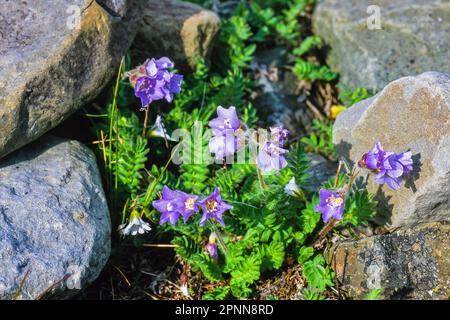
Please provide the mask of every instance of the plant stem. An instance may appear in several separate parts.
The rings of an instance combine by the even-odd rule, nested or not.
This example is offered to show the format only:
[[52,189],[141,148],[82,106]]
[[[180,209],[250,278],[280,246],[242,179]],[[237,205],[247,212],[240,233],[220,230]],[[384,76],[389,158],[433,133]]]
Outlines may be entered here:
[[339,163],[336,173],[334,181],[334,189],[336,189],[339,178],[339,176],[343,163],[341,159],[339,162]]
[[[109,172],[108,178],[108,190],[110,194],[112,201],[113,209],[114,213],[117,206],[117,200],[118,178],[118,148],[119,138],[118,121],[117,98],[120,81],[122,75],[124,63],[124,57],[122,57],[119,68],[118,74],[117,76],[113,94],[113,99],[111,108],[109,116],[110,117],[109,136],[110,141],[108,147],[109,147],[108,162],[107,168]],[[112,191],[113,173],[113,155],[112,150],[113,138],[113,134],[114,130],[116,132],[115,151],[115,170],[114,191]]]
[[267,186],[264,180],[264,178],[259,168],[257,167],[256,169],[257,175],[260,185],[263,190],[267,190]]
[[163,169],[157,179],[153,181],[148,191],[144,200],[143,207],[140,216],[142,219],[144,212],[144,208],[147,206],[151,196],[152,196],[155,189],[160,180],[167,169],[175,154],[178,150],[178,148],[182,145],[181,141],[174,149],[171,154]]
[[331,231],[338,221],[338,220],[331,218],[329,222],[328,222],[314,239],[312,242],[313,243],[312,245],[313,247],[320,241]]
[[150,108],[148,105],[147,108],[145,110],[145,114],[143,128],[142,137],[145,138],[146,134],[147,127],[148,123],[149,113]]

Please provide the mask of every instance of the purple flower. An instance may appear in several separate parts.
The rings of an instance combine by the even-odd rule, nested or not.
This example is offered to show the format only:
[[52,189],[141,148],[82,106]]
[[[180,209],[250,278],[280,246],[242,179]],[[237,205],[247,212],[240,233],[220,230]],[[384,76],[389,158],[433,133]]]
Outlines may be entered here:
[[191,215],[198,211],[197,200],[198,196],[188,194],[178,190],[174,191],[164,185],[162,192],[162,199],[154,201],[152,204],[155,209],[162,213],[160,220],[160,226],[168,221],[173,225],[175,225],[180,216],[182,214],[185,224]]
[[165,92],[165,98],[169,103],[172,102],[174,93],[180,93],[181,91],[181,84],[183,77],[182,75],[176,74],[172,72],[170,72],[166,83],[164,88],[163,89]]
[[169,58],[164,57],[157,60],[153,59],[148,59],[143,66],[139,67],[137,73],[131,73],[134,75],[130,79],[131,83],[136,82],[135,91],[135,95],[141,99],[142,109],[146,109],[152,101],[160,100],[165,98],[170,103],[173,99],[173,94],[181,92],[181,83],[184,76],[173,73],[166,69],[171,68],[175,65]]
[[163,57],[155,61],[156,64],[159,69],[167,69],[172,68],[174,67],[174,63],[168,58],[167,57]]
[[164,81],[162,80],[153,79],[147,76],[141,76],[136,82],[135,93],[136,97],[140,98],[142,107],[144,109],[153,101],[159,100],[165,97],[166,93],[164,89]]
[[226,157],[235,153],[237,149],[237,138],[232,134],[226,134],[224,135],[213,136],[209,142],[209,151],[215,154],[215,159],[222,159]]
[[202,207],[203,211],[202,217],[200,221],[200,226],[203,226],[207,219],[213,218],[223,226],[225,226],[222,216],[223,212],[224,212],[233,208],[232,206],[222,201],[219,188],[217,187],[211,195],[202,200],[198,201],[198,205]]
[[331,218],[333,218],[340,221],[343,217],[344,203],[345,203],[344,199],[342,195],[331,191],[326,189],[320,189],[319,194],[320,202],[315,208],[316,212],[322,213],[322,218],[324,223],[328,223]]
[[380,143],[381,142],[376,142],[369,152],[363,155],[362,159],[358,162],[359,167],[364,167],[369,169],[374,170],[380,169],[386,155],[386,153],[383,149]]
[[233,133],[240,128],[240,122],[237,116],[236,112],[235,107],[232,106],[226,109],[221,106],[217,106],[217,111],[218,117],[213,119],[209,122],[209,126],[213,129],[214,135],[223,135],[229,133]]
[[285,158],[284,159],[284,154],[288,152],[288,150],[282,148],[273,142],[269,141],[261,149],[258,154],[257,159],[257,165],[259,169],[263,172],[278,171],[287,166],[287,162]]
[[237,138],[235,134],[240,127],[240,122],[237,116],[236,112],[235,107],[230,107],[226,109],[221,106],[217,106],[217,111],[218,117],[213,119],[209,122],[209,126],[213,129],[213,136],[209,142],[209,151],[215,154],[215,159],[222,159],[230,155],[233,155],[236,151],[238,146],[238,142]]
[[396,190],[400,187],[400,177],[412,171],[412,165],[411,152],[407,152],[398,154],[391,152],[387,152],[380,169],[377,170],[377,174],[375,177],[375,183],[382,184],[386,183],[391,189]]
[[197,203],[198,197],[199,196],[188,194],[184,192],[177,190],[176,193],[176,198],[179,204],[180,204],[179,209],[181,214],[182,214],[184,221],[184,223],[186,223],[190,216],[199,211]]
[[368,153],[364,154],[362,158],[358,163],[359,166],[369,169],[376,173],[375,180],[376,183],[382,184],[386,183],[391,189],[397,190],[400,186],[400,177],[407,174],[412,171],[412,165],[411,152],[407,152],[398,154],[390,151],[384,151],[379,141],[377,142]]
[[281,148],[282,145],[283,146],[286,141],[289,134],[289,132],[288,130],[281,127],[270,127],[270,129],[273,143],[274,142],[278,142]]
[[152,204],[155,209],[162,213],[160,220],[160,226],[168,221],[173,225],[175,225],[181,213],[181,205],[177,197],[177,193],[166,186],[164,186],[162,192],[162,199],[153,201]]
[[213,232],[210,234],[209,241],[205,247],[205,250],[208,255],[213,259],[216,261],[218,260],[218,248],[216,242],[215,244],[216,238],[216,236],[214,232]]

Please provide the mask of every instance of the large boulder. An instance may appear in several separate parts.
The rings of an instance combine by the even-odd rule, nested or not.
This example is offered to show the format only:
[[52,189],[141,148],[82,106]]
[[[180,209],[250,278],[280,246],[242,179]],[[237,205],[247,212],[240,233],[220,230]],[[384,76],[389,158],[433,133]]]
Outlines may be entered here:
[[31,0],[16,1],[0,0],[0,158],[40,136],[57,125],[90,99],[94,98],[117,71],[118,63],[131,45],[140,13],[138,0],[106,1],[78,0],[69,1],[61,0]]
[[450,247],[450,225],[446,222],[431,222],[412,227],[404,227],[392,233],[370,237],[356,241],[349,241],[338,244],[329,254],[330,262],[343,289],[348,292],[351,297],[362,298],[373,289],[384,289],[382,297],[386,299],[450,299],[450,258],[448,254]]
[[386,184],[381,187],[375,183],[372,173],[367,181],[368,190],[375,193],[379,201],[377,221],[382,224],[386,223],[392,226],[397,226],[419,222],[437,221],[450,218],[450,75],[433,72],[429,72],[413,77],[405,77],[392,82],[374,97],[364,100],[341,113],[334,124],[333,133],[333,141],[340,156],[355,164],[376,142],[380,141],[385,150],[399,152],[412,151],[413,170],[406,178],[398,190],[391,190]]
[[141,23],[134,43],[132,52],[134,60],[138,63],[143,62],[149,57],[156,57],[167,56],[174,60],[176,67],[184,69],[194,69],[198,58],[208,58],[211,51],[214,39],[219,30],[220,20],[218,16],[213,12],[191,3],[174,0],[161,1],[159,0],[146,0],[144,8],[144,17]]
[[[438,71],[450,73],[450,39],[448,35],[450,31],[450,2],[438,0],[404,0],[400,1],[384,0],[323,0],[317,5],[313,19],[313,29],[330,45],[331,49],[328,61],[335,71],[339,71],[341,83],[353,89],[360,86],[377,91],[381,89],[391,81],[404,76],[415,75],[427,71]],[[373,5],[378,5],[381,29],[370,29],[367,24],[372,28],[372,22],[377,13],[377,9]]]
[[111,227],[107,204],[94,154],[79,142],[46,136],[3,159],[0,164],[0,299],[37,299],[53,295],[62,298],[70,296],[96,279],[109,257]]

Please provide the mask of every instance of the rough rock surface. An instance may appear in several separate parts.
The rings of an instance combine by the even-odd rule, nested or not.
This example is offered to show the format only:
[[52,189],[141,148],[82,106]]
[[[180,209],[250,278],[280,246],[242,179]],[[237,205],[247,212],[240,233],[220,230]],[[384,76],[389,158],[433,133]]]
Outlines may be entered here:
[[144,62],[146,58],[166,56],[170,54],[170,58],[174,61],[177,68],[186,69],[195,67],[197,59],[201,57],[208,58],[216,35],[219,29],[220,23],[219,17],[213,12],[194,4],[175,0],[159,1],[161,0],[146,0],[144,10],[144,17],[141,23],[135,40],[133,46],[133,60],[139,63]]
[[341,113],[334,125],[333,134],[333,141],[337,148],[338,154],[354,163],[358,161],[364,153],[368,151],[376,141],[380,141],[385,150],[400,152],[411,150],[413,162],[413,171],[404,181],[398,190],[392,190],[386,185],[380,186],[375,183],[371,173],[367,181],[368,190],[375,193],[380,202],[378,222],[398,226],[413,223],[450,219],[450,75],[432,72],[427,72],[415,77],[405,77],[390,83],[376,96],[362,101]]
[[[46,136],[1,160],[0,169],[0,299],[13,299],[18,291],[20,299],[37,299],[43,294],[47,297],[51,293],[60,298],[69,296],[90,283],[98,276],[109,257],[111,228],[108,209],[94,154],[89,149],[78,142]],[[18,289],[24,280],[22,290]]]
[[[390,82],[400,77],[414,75],[428,71],[437,71],[450,73],[450,36],[450,2],[439,0],[404,0],[400,1],[384,0],[323,0],[317,5],[313,20],[313,27],[316,33],[323,37],[331,48],[328,62],[334,70],[340,72],[340,82],[351,88],[362,86],[377,92]],[[375,13],[368,6],[377,5],[380,10],[381,29],[368,30],[367,21]]]
[[432,222],[410,227],[404,227],[392,233],[370,237],[357,241],[349,241],[338,244],[336,248],[330,252],[331,265],[335,271],[338,279],[343,284],[342,289],[347,290],[352,297],[363,298],[371,289],[384,288],[383,299],[450,299],[450,258],[448,254],[450,249],[450,226],[448,222]]
[[68,2],[64,0],[31,0],[16,1],[0,0],[0,158],[40,136],[61,122],[87,101],[95,97],[112,76],[117,72],[117,67],[121,58],[127,51],[132,41],[140,13],[138,0],[111,1],[75,0]]
[[265,119],[261,126],[282,126],[290,131],[291,137],[308,134],[311,129],[311,123],[315,116],[307,107],[305,94],[299,92],[299,81],[293,73],[285,68],[287,61],[287,49],[280,47],[276,47],[272,49],[263,50],[257,53],[254,61],[251,65],[253,76],[258,87],[253,103],[258,109],[259,114]]

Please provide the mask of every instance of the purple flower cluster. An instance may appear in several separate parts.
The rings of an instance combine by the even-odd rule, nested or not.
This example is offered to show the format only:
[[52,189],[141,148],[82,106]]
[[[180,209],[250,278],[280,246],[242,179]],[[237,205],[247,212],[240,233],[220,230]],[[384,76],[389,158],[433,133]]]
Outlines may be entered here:
[[217,111],[218,117],[211,120],[209,124],[213,131],[213,136],[209,142],[209,148],[210,152],[215,154],[215,159],[224,159],[225,157],[233,155],[237,149],[237,141],[236,132],[241,126],[236,112],[235,107],[232,106],[227,109],[223,108],[222,106],[218,106]]
[[141,99],[142,109],[146,109],[151,102],[163,99],[165,99],[170,103],[173,99],[173,93],[180,93],[183,76],[167,70],[174,67],[173,63],[168,57],[163,57],[156,60],[153,58],[148,60],[141,66],[137,68],[137,74],[129,78],[133,85],[135,81],[135,96]]
[[365,154],[357,164],[361,167],[366,168],[376,173],[375,182],[379,184],[383,184],[386,183],[391,189],[396,190],[400,187],[400,178],[405,175],[408,174],[412,171],[412,166],[413,162],[411,158],[412,155],[410,151],[402,153],[396,153],[383,150],[380,142],[376,142],[370,151]]
[[274,171],[278,171],[282,169],[287,166],[287,162],[284,156],[289,151],[282,148],[288,137],[289,131],[281,127],[277,127],[275,128],[270,128],[271,134],[271,139],[265,143],[258,153],[257,159],[257,164],[259,169],[264,173]]
[[345,204],[344,195],[339,193],[334,192],[327,189],[320,189],[319,194],[320,202],[315,208],[316,212],[321,212],[324,223],[328,223],[331,218],[338,220],[342,220],[343,217],[344,205]]
[[185,193],[178,190],[172,190],[168,187],[164,186],[161,199],[153,201],[152,206],[161,213],[160,224],[161,225],[169,221],[173,225],[175,225],[181,215],[183,217],[184,223],[187,223],[188,219],[202,207],[203,213],[200,223],[201,227],[209,219],[213,218],[223,226],[225,226],[222,216],[224,212],[233,208],[232,206],[224,202],[221,197],[219,188],[216,188],[212,194],[202,200],[198,200],[198,196]]

